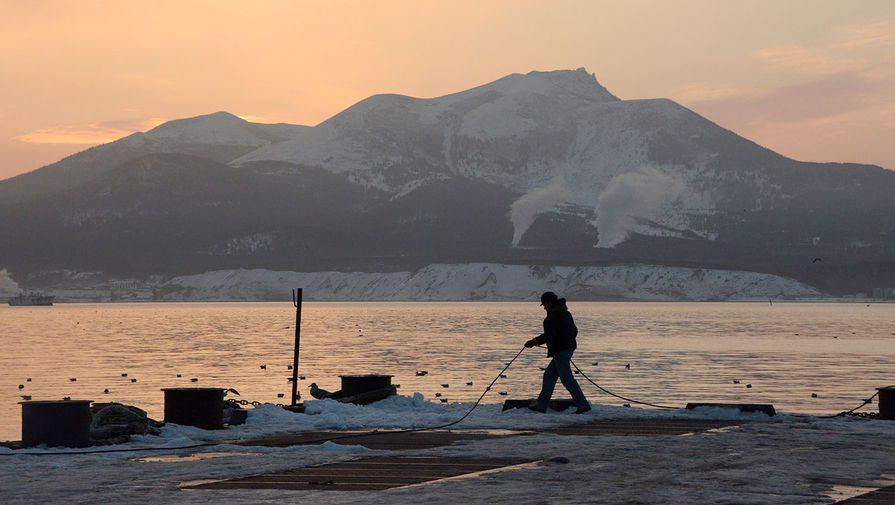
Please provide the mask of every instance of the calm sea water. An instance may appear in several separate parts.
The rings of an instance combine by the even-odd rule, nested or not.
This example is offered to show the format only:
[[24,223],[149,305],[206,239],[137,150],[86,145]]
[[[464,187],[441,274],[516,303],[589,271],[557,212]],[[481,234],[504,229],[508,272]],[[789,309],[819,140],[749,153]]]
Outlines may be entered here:
[[[615,393],[643,401],[673,406],[698,401],[768,403],[787,413],[830,414],[856,407],[880,387],[895,384],[895,304],[831,303],[688,303],[569,302],[580,330],[578,350],[573,359],[589,377]],[[288,404],[291,392],[295,307],[288,303],[204,303],[58,304],[52,307],[0,307],[0,440],[20,439],[22,394],[40,400],[73,399],[122,402],[144,408],[154,419],[163,419],[163,387],[235,387],[246,400]],[[311,381],[330,391],[340,389],[340,375],[391,374],[402,395],[420,391],[433,401],[437,392],[450,401],[473,401],[528,339],[539,333],[544,311],[535,303],[471,302],[305,302],[301,311],[300,390],[305,398]],[[546,352],[537,348],[524,351],[484,401],[488,403],[535,396]],[[591,402],[620,405],[625,402],[601,393],[578,377]],[[567,396],[559,384],[556,396]]]

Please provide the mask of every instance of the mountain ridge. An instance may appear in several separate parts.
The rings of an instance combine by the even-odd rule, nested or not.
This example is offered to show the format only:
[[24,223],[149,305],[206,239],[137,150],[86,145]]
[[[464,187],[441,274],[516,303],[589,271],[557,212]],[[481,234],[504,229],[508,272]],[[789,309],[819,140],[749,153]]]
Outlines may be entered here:
[[[178,275],[232,268],[309,271],[399,271],[432,265],[472,263],[597,266],[628,261],[692,268],[736,269],[787,276],[831,292],[866,289],[875,283],[895,286],[895,205],[888,196],[895,192],[895,173],[870,165],[809,163],[793,160],[754,143],[668,99],[619,100],[583,69],[511,75],[469,90],[428,99],[389,94],[370,96],[316,126],[254,124],[224,111],[175,121],[88,150],[28,174],[0,182],[0,234],[15,238],[0,245],[1,267],[37,276],[52,270],[105,270],[116,275]],[[86,236],[90,242],[74,249],[65,245]]]

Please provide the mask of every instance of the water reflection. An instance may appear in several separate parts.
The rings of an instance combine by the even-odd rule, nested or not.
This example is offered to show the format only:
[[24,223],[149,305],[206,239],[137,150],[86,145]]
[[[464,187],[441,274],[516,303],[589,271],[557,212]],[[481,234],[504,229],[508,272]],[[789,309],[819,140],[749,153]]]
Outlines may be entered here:
[[[574,361],[601,386],[629,397],[660,404],[681,404],[691,401],[773,403],[781,412],[832,413],[854,407],[880,387],[894,383],[895,344],[891,323],[895,318],[895,304],[767,303],[585,303],[568,302],[580,331]],[[290,398],[295,314],[291,303],[173,303],[167,304],[58,304],[52,307],[0,307],[4,352],[0,358],[0,440],[20,437],[20,396],[29,395],[35,400],[70,398],[122,402],[139,406],[156,419],[163,418],[162,387],[235,387],[244,399],[283,404]],[[339,390],[339,374],[391,373],[402,395],[419,391],[434,401],[436,391],[450,402],[475,400],[503,365],[521,349],[524,341],[539,333],[543,312],[536,303],[439,303],[365,303],[305,302],[302,309],[301,392],[307,398],[307,385],[314,381],[324,389]],[[508,392],[507,398],[531,398],[539,391],[541,370],[547,362],[543,348],[524,351],[495,389]],[[620,405],[621,401],[599,393],[580,380],[591,402]],[[493,394],[485,403],[497,403],[506,398]]]

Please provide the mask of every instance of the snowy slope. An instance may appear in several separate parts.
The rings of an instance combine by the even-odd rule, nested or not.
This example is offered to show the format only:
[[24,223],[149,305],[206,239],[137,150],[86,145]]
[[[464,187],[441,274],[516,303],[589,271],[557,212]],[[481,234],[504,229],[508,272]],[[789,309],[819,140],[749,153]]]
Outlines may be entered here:
[[646,265],[622,265],[603,267],[559,267],[507,265],[475,263],[459,265],[434,264],[415,272],[377,273],[351,272],[320,272],[308,273],[261,270],[226,270],[173,278],[162,287],[163,298],[169,300],[261,300],[280,299],[297,286],[303,288],[307,298],[314,300],[535,300],[544,290],[553,290],[571,299],[586,300],[637,300],[674,301],[817,298],[821,295],[817,290],[793,280],[767,274],[721,270],[674,268]]
[[[458,176],[495,184],[523,197],[558,184],[563,190],[531,214],[565,208],[601,215],[604,224],[621,230],[621,239],[600,243],[612,247],[632,230],[653,235],[680,236],[687,231],[711,239],[712,230],[704,230],[693,216],[713,213],[716,205],[711,189],[718,181],[708,168],[717,155],[715,141],[737,137],[670,100],[619,100],[583,69],[515,74],[467,91],[431,99],[420,99],[397,95],[379,95],[368,98],[293,139],[263,146],[230,162],[234,166],[273,161],[320,167],[345,175],[354,182],[388,192],[396,199],[431,180]],[[637,184],[619,197],[607,193],[618,179],[637,179]],[[517,242],[527,227],[515,222]],[[661,194],[661,198],[640,199],[642,193]],[[617,201],[634,205],[609,206]],[[640,219],[626,221],[630,214]]]

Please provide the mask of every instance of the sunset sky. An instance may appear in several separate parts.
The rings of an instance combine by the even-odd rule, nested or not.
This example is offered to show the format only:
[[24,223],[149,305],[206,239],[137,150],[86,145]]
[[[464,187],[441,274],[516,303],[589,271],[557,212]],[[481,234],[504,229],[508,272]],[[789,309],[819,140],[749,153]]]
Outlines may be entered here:
[[504,1],[500,0],[404,1],[106,1],[0,0],[0,180],[30,171],[92,146],[148,129],[164,121],[225,110],[252,121],[315,125],[373,93],[396,93],[425,98],[466,90],[512,73],[585,67],[611,92],[622,99],[667,97],[762,145],[798,160],[872,163],[895,170],[895,32],[895,3],[891,0],[846,0]]

